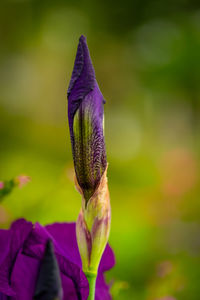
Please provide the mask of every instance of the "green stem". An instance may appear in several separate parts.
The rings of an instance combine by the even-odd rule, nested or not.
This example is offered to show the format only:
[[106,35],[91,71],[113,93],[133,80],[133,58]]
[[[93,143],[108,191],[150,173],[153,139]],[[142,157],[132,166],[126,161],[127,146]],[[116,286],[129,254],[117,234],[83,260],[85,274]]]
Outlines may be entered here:
[[89,284],[89,295],[87,299],[88,300],[94,300],[95,298],[95,292],[96,280],[97,274],[88,272],[85,272],[85,274],[88,280]]

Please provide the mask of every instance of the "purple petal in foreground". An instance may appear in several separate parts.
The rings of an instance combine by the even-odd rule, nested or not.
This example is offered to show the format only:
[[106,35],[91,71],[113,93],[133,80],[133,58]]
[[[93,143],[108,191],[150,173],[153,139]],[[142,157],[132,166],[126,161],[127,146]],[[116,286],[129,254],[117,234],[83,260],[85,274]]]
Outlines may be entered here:
[[[66,223],[58,223],[46,226],[46,228],[37,223],[33,227],[32,223],[22,220],[18,220],[12,225],[10,230],[0,230],[0,300],[14,300],[18,299],[23,300],[32,300],[34,295],[38,274],[45,251],[46,242],[51,239],[54,245],[55,253],[61,274],[62,286],[64,294],[63,300],[77,299],[86,300],[88,296],[89,288],[87,279],[81,269],[81,262],[76,241],[75,230],[75,223],[68,224]],[[103,272],[113,266],[114,262],[114,256],[111,248],[107,246],[102,259],[98,274],[96,294],[96,300],[103,299],[111,300],[109,293],[109,288],[104,281]]]

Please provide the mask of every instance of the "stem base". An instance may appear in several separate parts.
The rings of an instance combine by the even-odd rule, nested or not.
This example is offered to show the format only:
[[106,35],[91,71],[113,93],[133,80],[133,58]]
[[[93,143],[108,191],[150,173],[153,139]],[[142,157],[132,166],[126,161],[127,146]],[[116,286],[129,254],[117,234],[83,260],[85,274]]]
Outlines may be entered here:
[[96,282],[97,274],[88,272],[85,272],[85,274],[88,280],[89,284],[89,295],[87,300],[94,300],[95,298],[95,290]]

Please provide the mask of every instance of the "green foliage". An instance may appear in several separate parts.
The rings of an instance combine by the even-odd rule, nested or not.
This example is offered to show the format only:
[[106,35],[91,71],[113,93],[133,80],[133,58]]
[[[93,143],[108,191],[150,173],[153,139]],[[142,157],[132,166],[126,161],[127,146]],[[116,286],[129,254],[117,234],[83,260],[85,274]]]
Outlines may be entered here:
[[3,184],[3,188],[0,189],[0,201],[2,201],[5,196],[11,193],[13,189],[16,185],[15,181],[12,179],[8,181],[4,181]]
[[0,77],[0,178],[11,178],[20,173],[28,174],[33,181],[22,189],[15,189],[0,203],[0,227],[9,226],[11,220],[22,217],[45,224],[57,221],[75,221],[80,210],[81,200],[74,187],[71,147],[67,123],[66,102],[66,92],[71,74],[78,39],[81,34],[86,34],[100,88],[106,100],[105,111],[105,134],[109,166],[108,175],[112,209],[112,222],[110,242],[116,254],[116,266],[107,276],[111,282],[114,300],[134,299],[141,300],[159,300],[170,296],[180,300],[199,300],[200,288],[199,282],[200,258],[199,230],[200,212],[199,200],[200,188],[200,142],[199,138],[200,120],[199,116],[200,110],[200,7],[198,1],[149,1],[134,1],[128,0],[124,2],[94,1],[2,1],[0,12]]

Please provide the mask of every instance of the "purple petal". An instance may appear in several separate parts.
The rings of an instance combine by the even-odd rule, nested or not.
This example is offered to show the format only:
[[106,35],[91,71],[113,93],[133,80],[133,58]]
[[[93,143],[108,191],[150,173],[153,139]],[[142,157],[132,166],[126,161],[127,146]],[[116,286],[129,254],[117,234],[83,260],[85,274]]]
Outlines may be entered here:
[[[51,235],[46,228],[42,227],[40,224],[36,223],[34,228],[24,246],[24,252],[26,255],[40,259],[42,259],[44,253],[45,245],[48,239],[52,240],[54,244],[55,252],[61,273],[65,274],[67,277],[71,278],[76,289],[77,294],[81,296],[86,294],[87,295],[88,291],[88,283],[86,278],[80,267],[73,263],[65,253],[61,245]],[[65,239],[65,231],[61,231],[63,232],[63,239]],[[66,231],[69,229],[66,225]],[[79,299],[87,299],[87,296],[84,298]],[[70,243],[70,240],[65,242]]]
[[0,292],[4,293],[10,296],[16,295],[14,291],[10,285],[10,277],[11,269],[18,253],[23,246],[24,241],[26,240],[32,229],[32,223],[28,222],[23,219],[20,219],[12,224],[11,228],[8,232],[7,230],[8,235],[8,239],[6,242],[6,235],[5,230],[0,230],[0,241],[2,237],[3,242],[1,244],[0,250],[1,258],[0,263],[1,261],[0,268]]
[[40,262],[38,259],[27,256],[21,253],[18,254],[20,255],[18,255],[12,272],[11,281],[12,286],[18,296],[17,300],[18,299],[23,300],[33,300],[33,297],[38,273]]
[[75,223],[53,223],[55,224],[48,225],[45,227],[50,235],[52,236],[56,244],[59,245],[60,249],[61,249],[62,255],[81,268],[81,260],[78,248],[76,237],[76,227]]
[[116,262],[115,263],[115,258],[114,253],[112,249],[109,245],[108,243],[107,245],[102,256],[100,264],[99,269],[100,272],[104,272],[109,270],[114,267],[114,266]]
[[87,299],[88,294],[87,294],[81,298],[78,298],[77,292],[75,286],[73,282],[70,278],[63,274],[61,274],[61,275],[63,290],[65,296],[63,300],[72,300]]
[[10,245],[12,236],[12,232],[9,230],[0,230],[0,242],[1,240],[0,247],[0,267],[2,263],[5,259],[6,259],[6,257],[10,250]]
[[[64,223],[60,224],[58,223],[44,227],[37,223],[33,226],[31,223],[24,220],[18,220],[12,225],[10,230],[0,230],[0,300],[14,299],[27,300],[32,300],[34,293],[40,265],[44,255],[45,247],[47,240],[51,239],[54,244],[55,253],[61,274],[62,283],[64,295],[63,300],[71,299],[86,300],[88,296],[89,289],[88,282],[85,275],[81,269],[81,262],[76,241],[75,228],[75,223]],[[107,246],[102,259],[97,280],[96,300],[102,299],[106,299],[110,300],[109,287],[105,282],[102,272],[112,267],[114,260],[113,251]]]
[[68,115],[70,132],[75,169],[78,182],[83,191],[86,201],[92,196],[100,181],[101,177],[105,170],[107,164],[103,130],[103,106],[104,100],[97,83],[85,37],[81,36],[78,47],[73,71],[68,92]]
[[104,277],[102,273],[101,272],[98,276],[96,283],[95,300],[102,300],[102,299],[106,300],[110,300],[112,299],[109,291],[110,288],[109,285],[106,284]]
[[0,292],[0,300],[8,300],[8,299],[7,295],[3,294]]
[[[15,293],[20,296],[19,300],[32,300],[33,298],[35,288],[40,264],[40,259],[31,257],[23,254],[19,254],[17,258],[12,274],[11,280],[13,289],[17,292]],[[63,273],[61,273],[62,284],[64,293],[63,300],[68,300],[71,296],[73,291],[74,299],[82,299],[86,300],[88,293],[88,287],[84,298],[84,293],[78,293],[73,280],[71,279]],[[66,265],[66,261],[62,261],[62,259],[58,259],[61,261],[64,268],[69,268]],[[77,295],[81,295],[79,298]]]
[[[60,248],[64,249],[64,256],[71,259],[71,261],[78,265],[81,269],[81,260],[76,239],[75,223],[56,223],[51,225],[47,225],[46,228],[55,240],[55,241],[60,247]],[[96,286],[96,300],[101,299],[110,300],[111,298],[109,294],[109,287],[106,283],[104,279],[103,272],[104,272],[112,268],[115,264],[115,259],[113,251],[109,245],[107,244],[100,263],[99,269]],[[103,294],[105,294],[105,298],[102,297]]]
[[96,289],[95,300],[99,300],[103,299],[106,300],[110,300],[112,299],[109,291],[110,289],[110,287],[107,283],[106,285],[105,279],[103,273],[108,270],[112,268],[115,264],[115,258],[114,253],[110,246],[109,247],[108,243],[103,254],[101,260],[99,267],[99,270],[96,285]]

